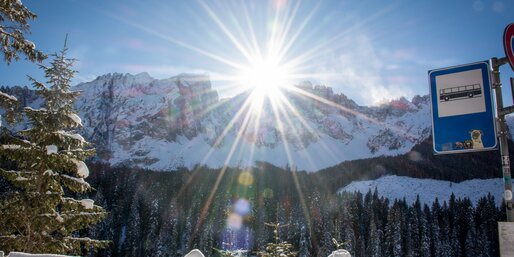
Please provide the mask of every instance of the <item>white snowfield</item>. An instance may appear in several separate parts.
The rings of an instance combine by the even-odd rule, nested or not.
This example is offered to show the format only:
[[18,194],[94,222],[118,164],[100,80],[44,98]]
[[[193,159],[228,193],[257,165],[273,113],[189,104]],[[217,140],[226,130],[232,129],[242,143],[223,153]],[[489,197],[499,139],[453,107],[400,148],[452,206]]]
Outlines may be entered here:
[[[71,257],[69,256],[64,255],[46,254],[32,254],[17,252],[11,252],[7,257]],[[351,257],[351,256],[349,252],[345,250],[338,250],[333,252],[331,252],[333,253],[327,257]],[[193,249],[193,250],[184,256],[185,257],[204,257],[203,253],[201,251],[197,249]]]
[[503,181],[501,178],[487,179],[477,179],[469,180],[458,183],[453,183],[448,181],[429,179],[419,179],[415,178],[391,175],[392,176],[385,176],[375,180],[359,181],[355,181],[337,191],[340,193],[345,192],[353,192],[357,191],[366,194],[370,189],[372,193],[377,188],[379,195],[388,198],[393,203],[395,199],[404,199],[410,204],[414,203],[418,194],[422,204],[425,203],[430,206],[434,201],[437,196],[440,204],[449,200],[452,193],[458,198],[462,198],[466,197],[470,199],[472,203],[476,204],[479,199],[490,193],[494,197],[496,205],[500,207],[503,197]]
[[10,252],[10,254],[5,257],[71,257],[67,255],[47,254],[32,254],[20,252]]

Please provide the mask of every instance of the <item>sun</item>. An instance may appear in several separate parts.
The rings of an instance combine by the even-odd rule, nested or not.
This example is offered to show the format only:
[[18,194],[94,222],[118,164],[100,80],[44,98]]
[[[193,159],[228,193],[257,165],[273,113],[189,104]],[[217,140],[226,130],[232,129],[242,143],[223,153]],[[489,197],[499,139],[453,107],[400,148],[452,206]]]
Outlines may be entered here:
[[292,74],[290,70],[286,66],[281,64],[272,58],[254,58],[247,67],[241,69],[239,79],[242,86],[250,89],[259,95],[266,96],[272,96],[280,92],[280,90],[284,89],[290,86],[292,82],[291,80]]

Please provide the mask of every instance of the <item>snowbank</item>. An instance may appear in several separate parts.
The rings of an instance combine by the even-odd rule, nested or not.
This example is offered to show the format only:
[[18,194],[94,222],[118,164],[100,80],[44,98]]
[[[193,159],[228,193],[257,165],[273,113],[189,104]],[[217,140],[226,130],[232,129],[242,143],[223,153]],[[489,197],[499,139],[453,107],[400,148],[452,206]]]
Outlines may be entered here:
[[334,251],[327,257],[351,257],[351,255],[348,251],[341,249]]
[[185,255],[185,257],[205,257],[201,251],[197,249],[193,249],[192,251]]
[[20,252],[10,252],[10,254],[5,257],[71,257],[66,255],[48,254],[32,254]]

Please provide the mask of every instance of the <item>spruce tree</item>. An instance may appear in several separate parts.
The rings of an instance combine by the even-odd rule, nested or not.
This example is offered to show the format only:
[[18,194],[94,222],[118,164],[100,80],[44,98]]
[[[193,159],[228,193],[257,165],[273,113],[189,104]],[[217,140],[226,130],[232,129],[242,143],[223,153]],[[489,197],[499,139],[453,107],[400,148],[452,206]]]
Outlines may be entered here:
[[46,56],[35,48],[35,44],[25,38],[25,34],[30,33],[30,28],[28,21],[36,18],[37,16],[29,10],[18,0],[0,0],[0,52],[4,54],[4,59],[8,65],[14,60],[19,60],[21,54],[26,56],[28,60],[40,62],[44,60]]
[[12,163],[11,169],[0,168],[0,175],[17,189],[8,192],[0,198],[0,249],[10,251],[20,251],[36,253],[52,253],[81,254],[83,249],[105,247],[107,242],[78,236],[80,231],[99,221],[105,216],[106,212],[89,199],[76,199],[78,195],[90,191],[91,187],[84,179],[90,174],[84,160],[96,152],[89,145],[75,130],[83,124],[73,108],[73,103],[79,94],[70,90],[70,84],[75,72],[72,68],[74,60],[66,58],[66,42],[63,49],[54,55],[49,67],[40,65],[48,79],[46,84],[30,78],[39,95],[44,99],[43,108],[35,109],[28,107],[24,108],[24,113],[30,127],[7,138],[0,147],[0,157],[7,159]]
[[274,243],[268,243],[263,251],[258,251],[256,254],[261,257],[294,257],[298,255],[299,252],[293,251],[293,245],[285,241],[280,241],[279,232],[279,228],[289,226],[287,225],[282,225],[279,223],[264,223],[265,225],[270,227],[274,229],[273,231],[274,237]]
[[[0,108],[2,108],[3,109],[5,113],[4,114],[7,122],[12,124],[15,120],[16,116],[17,116],[16,111],[19,105],[19,103],[18,99],[14,96],[1,92],[0,93]],[[4,126],[3,125],[2,122],[2,118],[0,114],[0,127]]]
[[304,226],[302,226],[300,232],[299,252],[299,257],[305,257],[309,256],[309,252],[311,247],[310,236],[308,232],[308,229]]

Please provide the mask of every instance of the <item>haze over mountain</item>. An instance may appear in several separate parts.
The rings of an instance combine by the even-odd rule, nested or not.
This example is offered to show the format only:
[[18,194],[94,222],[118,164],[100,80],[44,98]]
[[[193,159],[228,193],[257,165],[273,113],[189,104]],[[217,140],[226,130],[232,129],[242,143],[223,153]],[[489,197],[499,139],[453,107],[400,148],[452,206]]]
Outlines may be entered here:
[[[126,164],[156,170],[171,170],[180,167],[191,168],[199,163],[215,168],[225,165],[242,167],[254,165],[256,161],[268,162],[279,167],[294,166],[299,170],[314,171],[333,166],[347,160],[354,160],[384,155],[390,156],[408,153],[413,146],[428,138],[431,133],[429,96],[417,96],[410,100],[403,98],[378,106],[360,106],[343,94],[333,93],[332,88],[305,82],[295,86],[308,93],[319,97],[322,101],[303,96],[291,91],[282,92],[290,106],[281,108],[279,117],[273,116],[273,105],[269,99],[265,101],[260,111],[265,114],[256,119],[245,119],[249,113],[257,111],[250,108],[243,108],[250,92],[245,92],[232,98],[220,99],[217,92],[212,87],[208,75],[184,74],[161,80],[154,79],[145,72],[135,75],[114,73],[101,76],[92,81],[78,85],[73,89],[83,91],[76,104],[84,126],[84,135],[95,144],[100,158],[112,164]],[[1,89],[18,97],[24,105],[36,107],[41,103],[31,90],[15,87]],[[338,105],[328,105],[329,101]]]

